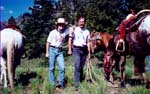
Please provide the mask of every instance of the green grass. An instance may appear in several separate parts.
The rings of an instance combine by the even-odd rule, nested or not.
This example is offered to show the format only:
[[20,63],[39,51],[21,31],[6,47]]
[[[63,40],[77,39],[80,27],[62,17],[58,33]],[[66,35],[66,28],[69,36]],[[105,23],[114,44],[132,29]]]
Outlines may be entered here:
[[[18,66],[16,70],[17,80],[18,83],[17,84],[14,91],[12,91],[9,89],[2,89],[3,94],[10,94],[10,92],[14,92],[14,94],[24,94],[22,93],[31,94],[52,94],[54,91],[54,87],[50,85],[48,71],[48,60],[40,58],[36,58],[38,59],[34,59],[30,60],[26,59],[22,60],[22,61],[21,65]],[[97,61],[97,59],[93,59],[95,60],[92,60],[93,69],[95,74],[93,74],[96,84],[94,84],[90,83],[85,80],[80,84],[79,92],[81,92],[81,94],[109,94],[108,87],[106,82],[104,79],[104,73],[103,68],[99,68],[95,65],[100,61]],[[64,90],[65,93],[63,94],[73,94],[74,90],[74,65],[72,56],[68,56],[70,57],[65,58],[65,63],[66,67],[65,74],[65,79],[67,80],[66,87]],[[140,86],[128,86],[128,87],[124,89],[119,89],[118,87],[117,91],[122,92],[128,92],[122,94],[149,94],[150,90],[150,89],[144,89],[146,88],[142,85],[138,85]],[[126,74],[128,77],[132,77],[134,76],[133,71],[133,58],[129,58],[131,59],[127,59],[126,68]],[[25,78],[22,79],[27,79],[28,82],[26,83],[21,83],[23,82],[18,80],[21,79],[21,76]],[[58,71],[58,67],[56,64],[56,69],[55,74],[57,78],[58,76],[59,69]],[[84,71],[85,73],[86,75],[86,66]],[[116,72],[117,75],[120,76],[120,75]],[[146,73],[147,75],[149,74],[147,73]],[[30,74],[30,78],[29,76]],[[149,75],[148,77],[150,77]],[[118,92],[117,94],[119,94]]]
[[150,89],[148,90],[147,88],[146,90],[144,86],[137,86],[135,87],[128,87],[127,90],[128,94],[150,94]]

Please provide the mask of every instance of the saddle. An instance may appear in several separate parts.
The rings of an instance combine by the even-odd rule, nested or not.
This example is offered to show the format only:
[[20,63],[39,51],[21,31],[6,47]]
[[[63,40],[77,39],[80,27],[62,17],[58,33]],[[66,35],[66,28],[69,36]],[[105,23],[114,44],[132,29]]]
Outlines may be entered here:
[[147,15],[143,16],[139,18],[137,18],[137,17],[127,24],[127,28],[126,26],[127,33],[130,32],[135,32],[138,28],[139,25],[146,16]]
[[[126,30],[127,32],[125,33],[133,32],[137,31],[138,27],[143,20],[147,15],[150,15],[150,10],[143,10],[138,13],[137,14],[134,19],[131,20],[127,25]],[[123,41],[118,41],[117,45],[116,46],[116,51],[123,52],[125,51],[125,42]],[[120,43],[121,43],[121,44],[120,45]]]
[[126,30],[131,32],[135,32],[138,28],[138,27],[144,18],[148,15],[150,15],[150,10],[143,10],[139,12],[138,12],[135,18],[136,19],[131,20],[127,25]]

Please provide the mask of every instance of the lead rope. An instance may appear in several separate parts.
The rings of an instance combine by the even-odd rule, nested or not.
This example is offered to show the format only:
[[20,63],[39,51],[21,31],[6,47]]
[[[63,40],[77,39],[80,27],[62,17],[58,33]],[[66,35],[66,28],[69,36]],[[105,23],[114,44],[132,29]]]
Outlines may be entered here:
[[[96,79],[98,79],[100,77],[94,72],[92,64],[91,59],[86,60],[88,61],[86,64],[86,73],[85,78],[88,82],[89,79],[93,84],[97,84],[94,79],[95,78]],[[94,75],[94,78],[93,77]]]
[[92,75],[92,69],[91,60],[88,60],[86,68],[86,78],[84,78],[88,81],[89,79],[93,84],[97,84],[96,83],[93,78]]

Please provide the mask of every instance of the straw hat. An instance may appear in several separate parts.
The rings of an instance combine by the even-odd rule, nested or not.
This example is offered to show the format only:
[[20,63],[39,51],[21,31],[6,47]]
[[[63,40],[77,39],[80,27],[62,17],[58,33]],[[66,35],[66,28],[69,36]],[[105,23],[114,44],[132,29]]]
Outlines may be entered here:
[[58,24],[67,24],[67,23],[64,18],[59,18],[58,17],[57,22],[54,23]]

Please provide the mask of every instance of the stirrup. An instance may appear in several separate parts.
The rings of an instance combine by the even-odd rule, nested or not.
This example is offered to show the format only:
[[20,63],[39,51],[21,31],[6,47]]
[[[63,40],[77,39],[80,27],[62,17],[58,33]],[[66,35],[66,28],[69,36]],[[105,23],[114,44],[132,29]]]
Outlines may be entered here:
[[[116,47],[116,51],[123,52],[125,51],[125,44],[124,40],[118,40]],[[122,49],[120,51],[119,46],[120,43],[124,44],[123,45]]]

